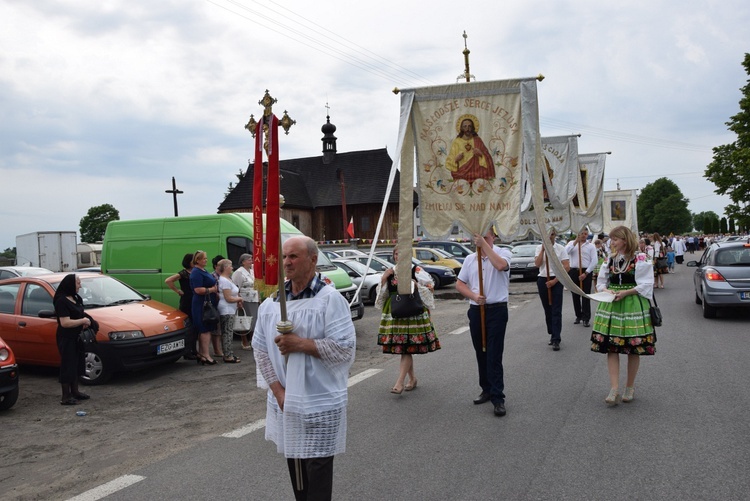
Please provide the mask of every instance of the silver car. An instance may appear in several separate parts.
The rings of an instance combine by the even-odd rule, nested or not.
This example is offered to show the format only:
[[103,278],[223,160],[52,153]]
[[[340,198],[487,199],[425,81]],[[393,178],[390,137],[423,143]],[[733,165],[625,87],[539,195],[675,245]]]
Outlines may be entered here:
[[733,307],[750,308],[750,241],[721,242],[710,245],[704,252],[700,260],[687,262],[686,266],[696,268],[694,273],[695,303],[703,306],[703,317],[708,318],[715,318],[719,308]]
[[512,255],[510,271],[511,275],[521,275],[526,279],[538,277],[539,269],[535,264],[535,251],[539,244],[522,244],[514,246],[511,250]]
[[358,286],[364,282],[361,289],[360,297],[369,302],[374,304],[377,294],[377,286],[380,282],[382,278],[382,273],[376,271],[357,261],[349,259],[336,259],[331,261],[338,267],[347,272],[353,283]]

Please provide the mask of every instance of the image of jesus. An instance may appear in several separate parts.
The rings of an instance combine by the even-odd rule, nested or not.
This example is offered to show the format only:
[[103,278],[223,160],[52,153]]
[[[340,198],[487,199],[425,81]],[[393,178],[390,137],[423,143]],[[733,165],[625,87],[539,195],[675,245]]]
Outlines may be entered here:
[[453,141],[446,160],[446,167],[451,173],[454,180],[464,179],[470,184],[477,179],[495,179],[495,169],[491,155],[477,132],[478,128],[472,118],[462,118],[460,125],[460,130],[457,137]]

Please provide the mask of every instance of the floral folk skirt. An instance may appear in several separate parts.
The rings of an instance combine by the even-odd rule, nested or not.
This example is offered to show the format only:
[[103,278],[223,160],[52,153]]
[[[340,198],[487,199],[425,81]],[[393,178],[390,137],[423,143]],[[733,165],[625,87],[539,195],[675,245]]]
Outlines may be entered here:
[[[591,340],[591,350],[600,353],[614,353],[640,355],[653,355],[655,352],[656,334],[651,322],[649,310],[650,304],[648,300],[639,295],[629,295],[619,301],[608,303],[600,302],[594,318]],[[625,290],[633,288],[632,284],[620,286],[612,284],[608,287],[613,290]]]
[[379,329],[377,344],[383,346],[383,353],[398,354],[421,354],[435,351],[440,349],[440,344],[436,334],[427,309],[417,316],[405,318],[392,318],[391,313],[391,297],[387,298],[384,306]]

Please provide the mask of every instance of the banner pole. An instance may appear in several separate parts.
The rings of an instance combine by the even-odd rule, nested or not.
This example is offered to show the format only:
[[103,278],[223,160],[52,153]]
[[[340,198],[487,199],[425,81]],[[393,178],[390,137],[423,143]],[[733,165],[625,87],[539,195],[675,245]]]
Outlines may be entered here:
[[[477,266],[478,270],[479,290],[479,295],[484,295],[483,286],[482,258],[481,247],[477,244]],[[481,303],[480,308],[480,319],[481,327],[482,347],[482,351],[486,353],[486,336],[485,313],[485,305]]]

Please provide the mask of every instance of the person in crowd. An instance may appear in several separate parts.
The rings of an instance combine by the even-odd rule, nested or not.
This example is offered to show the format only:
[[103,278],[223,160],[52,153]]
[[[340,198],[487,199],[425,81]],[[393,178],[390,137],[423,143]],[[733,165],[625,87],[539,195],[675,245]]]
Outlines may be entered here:
[[77,405],[80,400],[87,400],[91,397],[79,390],[79,377],[84,374],[84,350],[79,338],[81,331],[93,325],[94,331],[98,330],[98,327],[90,316],[85,313],[82,299],[78,294],[81,284],[80,279],[74,274],[68,274],[63,278],[54,294],[53,301],[54,310],[57,317],[56,344],[60,355],[60,364],[59,381],[62,390],[61,405]]
[[241,334],[241,348],[244,350],[252,350],[251,341],[256,321],[260,298],[258,292],[254,289],[253,255],[245,253],[240,256],[238,269],[233,273],[232,278],[233,283],[238,286],[240,295],[243,299],[243,306],[244,312],[252,317],[251,327],[249,332],[245,334]]
[[[211,333],[211,340],[214,351],[214,356],[217,357],[223,358],[224,356],[222,345],[222,340],[221,325],[218,321]],[[221,255],[216,255],[212,260],[213,270],[212,275],[218,285],[220,274],[218,270],[218,263],[225,258]],[[218,306],[219,295],[212,297],[216,306]]]
[[216,329],[216,325],[203,322],[203,305],[206,300],[218,303],[214,296],[217,291],[217,280],[205,269],[208,261],[207,254],[203,251],[199,250],[194,253],[192,264],[193,268],[190,274],[190,285],[193,292],[192,307],[192,317],[195,330],[198,335],[198,348],[197,360],[200,365],[213,365],[217,363],[209,354],[209,344],[213,343],[215,353],[220,352],[220,338],[212,335]]
[[316,243],[307,236],[294,236],[285,241],[282,248],[283,266],[286,280],[280,293],[284,295],[291,332],[279,334],[276,324],[282,319],[279,298],[268,298],[260,306],[252,343],[259,375],[258,386],[267,388],[266,439],[274,442],[286,458],[296,500],[330,500],[332,496],[334,454],[345,452],[347,392],[349,370],[354,360],[356,348],[356,337],[348,303],[335,288],[326,284],[316,272],[318,249]]
[[[507,249],[493,245],[495,234],[491,227],[482,235],[475,234],[473,238],[477,251],[466,257],[456,283],[456,290],[469,300],[470,305],[467,313],[472,341],[476,356],[481,394],[473,401],[476,405],[492,401],[495,416],[506,416],[502,358],[503,356],[505,335],[508,319],[508,309],[507,305],[510,275],[511,252]],[[478,266],[482,265],[483,283],[483,294],[480,294]],[[483,330],[486,336],[486,351],[483,345]],[[484,326],[482,322],[481,308],[484,308]],[[478,256],[481,251],[481,261]]]
[[602,246],[605,256],[609,256],[610,252],[610,240],[608,236],[603,233],[599,233],[599,240],[602,242]]
[[[192,320],[192,301],[193,293],[190,284],[190,273],[192,270],[192,265],[193,253],[188,253],[183,257],[182,264],[183,269],[179,272],[169,277],[165,280],[166,285],[179,296],[179,310],[186,314],[189,318],[186,322],[186,355],[183,357],[188,360],[196,360],[197,356],[196,343],[197,337]],[[179,289],[175,286],[175,282],[179,282]]]
[[219,296],[218,308],[220,319],[220,324],[223,360],[224,363],[239,363],[241,360],[233,354],[232,344],[234,336],[234,320],[238,307],[242,307],[243,300],[239,295],[239,287],[231,281],[233,269],[231,260],[227,259],[222,259],[217,264],[217,270],[219,274],[218,288]]
[[684,259],[684,255],[686,251],[685,243],[683,238],[679,235],[677,235],[673,244],[673,249],[675,253],[675,262],[678,264],[683,264]]
[[653,263],[653,248],[651,245],[650,238],[646,237],[638,239],[638,252],[639,252],[645,255],[646,259]]
[[[584,227],[577,235],[577,237],[566,245],[565,249],[568,255],[570,266],[568,274],[572,281],[581,288],[584,293],[589,294],[591,291],[592,277],[593,271],[597,264],[598,258],[595,247],[592,243],[588,241],[588,230]],[[583,322],[583,327],[590,327],[591,313],[590,299],[581,296],[576,293],[571,291],[575,317],[574,325]]]
[[690,234],[687,238],[687,249],[692,255],[695,251],[696,247],[696,240],[694,236]]
[[[392,318],[391,313],[391,302],[398,292],[397,287],[398,283],[395,273],[395,266],[383,271],[381,282],[378,286],[375,307],[382,311],[377,343],[382,346],[383,353],[400,355],[400,367],[398,379],[390,391],[395,394],[401,394],[403,390],[410,391],[417,387],[417,380],[414,369],[412,355],[429,353],[440,349],[440,344],[430,317],[430,309],[434,308],[434,297],[432,292],[434,285],[430,275],[419,266],[411,265],[411,278],[414,290],[418,291],[425,307],[421,313],[415,316],[406,318]],[[393,263],[398,262],[398,248],[393,249]],[[409,382],[405,383],[408,375]]]
[[654,251],[653,263],[654,265],[654,277],[655,287],[662,289],[664,288],[664,281],[663,274],[668,272],[667,268],[660,268],[656,266],[657,262],[657,258],[666,257],[666,246],[663,241],[661,236],[656,232],[652,236],[652,244]]
[[605,400],[608,405],[615,405],[620,401],[619,382],[619,354],[627,355],[627,378],[622,400],[627,403],[634,399],[634,385],[640,362],[640,356],[655,354],[656,333],[652,325],[649,311],[651,298],[653,293],[653,271],[651,261],[647,259],[645,254],[638,252],[636,237],[628,227],[618,226],[609,232],[612,243],[612,255],[600,271],[597,288],[599,292],[608,291],[614,296],[612,302],[600,302],[595,316],[591,341],[591,351],[607,354],[610,391]]
[[596,291],[596,286],[598,275],[602,265],[607,257],[607,254],[602,242],[600,239],[597,239],[593,242],[597,252],[597,264],[594,269],[592,276],[592,286]]
[[666,253],[668,268],[668,273],[674,273],[675,257],[675,253],[672,247],[667,247],[667,253]]
[[[549,259],[542,244],[536,247],[534,264],[539,268],[537,286],[539,295],[545,314],[547,332],[550,336],[549,343],[555,352],[560,350],[562,324],[562,312],[564,289],[563,285],[556,276],[554,269],[549,264]],[[553,228],[548,236],[556,256],[561,262],[566,272],[570,270],[568,253],[563,245],[556,243],[556,232]]]

